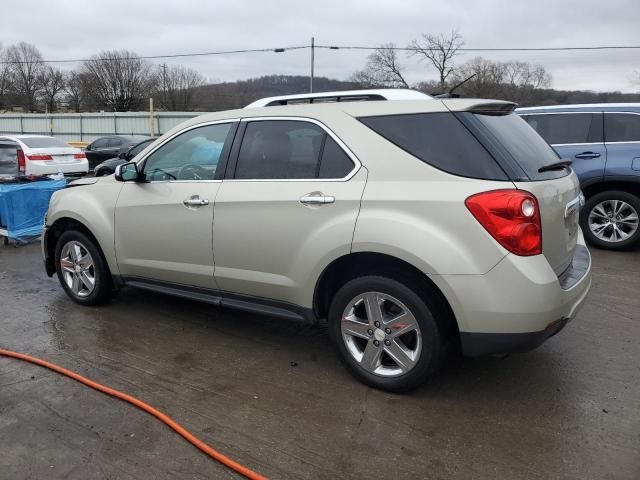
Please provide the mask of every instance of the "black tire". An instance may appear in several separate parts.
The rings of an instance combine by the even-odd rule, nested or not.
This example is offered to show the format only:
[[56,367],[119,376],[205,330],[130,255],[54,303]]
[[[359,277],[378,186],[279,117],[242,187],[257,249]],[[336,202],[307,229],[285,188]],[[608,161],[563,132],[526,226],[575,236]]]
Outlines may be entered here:
[[[405,392],[416,388],[424,383],[429,376],[437,370],[440,365],[443,351],[442,344],[442,336],[435,316],[439,310],[435,304],[430,306],[409,286],[392,279],[380,276],[363,276],[350,281],[340,288],[332,300],[328,317],[330,334],[333,342],[339,353],[340,359],[352,374],[363,383],[372,387],[391,392]],[[404,304],[411,312],[417,321],[421,335],[422,347],[418,359],[413,367],[406,373],[391,377],[378,375],[366,369],[356,360],[347,347],[347,343],[343,336],[341,326],[343,313],[355,298],[367,292],[377,292],[394,297]]]
[[589,224],[589,216],[593,209],[598,205],[609,200],[613,201],[616,200],[623,201],[635,209],[636,215],[640,213],[640,199],[636,196],[630,193],[623,191],[612,190],[602,192],[589,197],[580,215],[580,222],[584,236],[587,242],[592,245],[602,249],[615,250],[626,250],[632,248],[640,243],[640,228],[636,228],[635,233],[625,240],[615,241],[607,241],[597,237],[592,231]]
[[[103,304],[109,301],[112,296],[113,286],[110,272],[101,252],[94,240],[81,231],[75,230],[66,230],[59,238],[56,244],[55,251],[55,263],[57,275],[61,285],[70,298],[76,302],[83,305],[92,306]],[[77,242],[90,253],[92,261],[92,271],[95,282],[92,291],[85,296],[80,296],[75,293],[67,283],[63,275],[61,264],[61,254],[64,247],[70,242]]]

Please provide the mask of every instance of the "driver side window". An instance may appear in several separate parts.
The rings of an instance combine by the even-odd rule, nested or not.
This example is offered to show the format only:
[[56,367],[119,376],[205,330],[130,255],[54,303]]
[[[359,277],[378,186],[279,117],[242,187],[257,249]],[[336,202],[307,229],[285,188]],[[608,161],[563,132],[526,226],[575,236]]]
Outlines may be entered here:
[[190,129],[167,142],[147,157],[144,167],[145,180],[150,181],[191,180],[213,180],[220,157],[232,125],[231,123],[207,125]]

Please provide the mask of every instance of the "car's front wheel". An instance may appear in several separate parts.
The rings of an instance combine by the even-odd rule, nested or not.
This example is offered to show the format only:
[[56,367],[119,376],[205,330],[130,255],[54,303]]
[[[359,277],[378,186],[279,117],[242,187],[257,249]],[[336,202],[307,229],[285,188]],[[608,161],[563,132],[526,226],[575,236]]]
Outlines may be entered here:
[[329,314],[329,329],[342,361],[357,378],[367,385],[387,391],[399,392],[413,389],[421,385],[440,363],[442,347],[441,336],[435,317],[437,310],[431,307],[410,287],[393,279],[379,276],[365,276],[350,281],[340,288],[333,299]]
[[98,305],[107,302],[111,296],[112,286],[110,274],[107,266],[95,242],[84,233],[76,230],[70,230],[62,233],[57,242],[55,252],[56,271],[60,282],[66,293],[75,301],[84,305]]
[[640,210],[640,199],[634,195],[624,191],[606,191],[596,194],[588,199],[581,214],[581,225],[587,241],[593,245],[604,249],[617,250],[626,250],[640,243],[640,230],[639,226]]

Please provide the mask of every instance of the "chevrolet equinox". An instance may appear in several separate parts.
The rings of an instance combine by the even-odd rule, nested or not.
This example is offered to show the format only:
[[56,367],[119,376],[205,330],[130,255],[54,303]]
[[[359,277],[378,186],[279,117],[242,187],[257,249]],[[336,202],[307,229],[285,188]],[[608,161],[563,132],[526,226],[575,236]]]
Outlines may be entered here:
[[330,102],[272,102],[260,107],[207,114],[184,122],[155,141],[130,162],[118,166],[114,176],[81,179],[53,195],[45,221],[42,245],[47,274],[56,274],[67,295],[83,306],[107,302],[120,287],[127,285],[236,308],[312,322],[327,318],[330,335],[344,364],[361,382],[387,391],[404,391],[418,386],[437,369],[449,345],[457,346],[468,356],[530,350],[561,330],[575,315],[589,291],[591,259],[579,227],[579,213],[584,201],[576,174],[526,122],[513,112],[515,104],[500,101],[432,98],[395,100],[344,97]]

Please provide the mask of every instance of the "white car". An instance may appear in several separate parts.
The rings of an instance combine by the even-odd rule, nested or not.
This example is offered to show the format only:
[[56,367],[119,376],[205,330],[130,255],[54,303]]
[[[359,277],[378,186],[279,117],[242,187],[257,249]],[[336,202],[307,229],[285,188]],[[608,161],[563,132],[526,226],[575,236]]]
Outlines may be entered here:
[[71,146],[59,138],[39,135],[0,135],[0,141],[6,149],[11,145],[15,145],[15,155],[16,168],[13,169],[16,175],[47,175],[61,173],[67,176],[82,176],[87,174],[89,168],[85,153],[81,150]]

